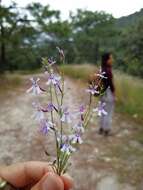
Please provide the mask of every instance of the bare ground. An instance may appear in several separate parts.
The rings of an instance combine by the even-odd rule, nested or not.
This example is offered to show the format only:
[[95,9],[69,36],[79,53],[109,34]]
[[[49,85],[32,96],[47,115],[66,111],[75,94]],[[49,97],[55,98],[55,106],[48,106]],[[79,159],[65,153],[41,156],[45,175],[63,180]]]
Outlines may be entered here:
[[[143,174],[143,144],[140,143],[136,137],[141,130],[141,127],[131,121],[116,113],[115,113],[113,121],[113,129],[112,136],[106,138],[97,134],[98,126],[97,118],[94,118],[91,122],[84,136],[84,143],[78,147],[79,150],[74,154],[71,161],[73,163],[68,173],[74,178],[75,184],[74,190],[123,190],[121,189],[130,190],[143,190],[143,184],[142,180]],[[13,90],[0,95],[0,164],[11,164],[17,162],[32,160],[42,160],[46,162],[47,158],[43,151],[43,145],[45,145],[49,152],[53,152],[53,141],[50,136],[47,140],[40,135],[36,124],[31,117],[33,110],[31,105],[33,97],[25,93],[25,90],[28,86],[27,77],[25,77],[25,84],[22,86]],[[71,107],[73,107],[87,101],[84,90],[85,86],[81,85],[80,82],[67,79],[66,84],[67,91],[66,98],[66,103]]]

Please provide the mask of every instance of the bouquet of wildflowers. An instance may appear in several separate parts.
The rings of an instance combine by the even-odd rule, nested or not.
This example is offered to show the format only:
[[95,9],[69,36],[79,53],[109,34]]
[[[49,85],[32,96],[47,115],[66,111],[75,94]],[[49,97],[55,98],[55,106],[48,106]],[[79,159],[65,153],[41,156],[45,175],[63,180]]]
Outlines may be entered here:
[[[64,100],[65,96],[65,82],[63,73],[59,71],[58,66],[57,68],[55,59],[51,58],[43,58],[42,61],[45,71],[47,89],[42,88],[39,85],[40,78],[31,78],[32,87],[26,91],[32,94],[37,97],[35,103],[34,101],[33,106],[36,111],[35,118],[40,126],[40,130],[43,134],[48,136],[52,133],[55,139],[55,145],[56,157],[52,164],[55,171],[59,176],[65,173],[69,165],[69,160],[73,152],[75,152],[77,144],[81,144],[83,142],[82,139],[83,134],[90,120],[93,111],[97,112],[100,117],[103,114],[107,114],[104,109],[104,105],[102,105],[99,101],[99,105],[96,109],[92,109],[92,100],[95,94],[100,96],[101,90],[99,86],[105,75],[101,72],[97,74],[99,79],[98,83],[94,84],[94,82],[90,84],[88,89],[85,89],[89,95],[89,102],[87,106],[82,105],[72,112],[65,104]],[[38,96],[44,93],[48,96],[49,103],[45,105],[41,105],[40,101],[38,100]],[[59,60],[63,63],[65,62],[65,56],[63,50],[59,48],[57,48],[59,56]]]

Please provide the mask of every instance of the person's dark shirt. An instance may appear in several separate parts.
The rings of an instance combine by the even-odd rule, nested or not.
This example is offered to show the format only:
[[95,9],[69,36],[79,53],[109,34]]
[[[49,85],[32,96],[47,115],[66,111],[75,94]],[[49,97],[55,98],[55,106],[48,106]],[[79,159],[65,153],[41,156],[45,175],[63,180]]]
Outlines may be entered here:
[[109,66],[105,68],[102,68],[102,72],[105,72],[104,76],[108,78],[104,79],[103,80],[105,86],[105,88],[106,90],[109,86],[113,94],[115,93],[115,88],[113,80],[112,67]]

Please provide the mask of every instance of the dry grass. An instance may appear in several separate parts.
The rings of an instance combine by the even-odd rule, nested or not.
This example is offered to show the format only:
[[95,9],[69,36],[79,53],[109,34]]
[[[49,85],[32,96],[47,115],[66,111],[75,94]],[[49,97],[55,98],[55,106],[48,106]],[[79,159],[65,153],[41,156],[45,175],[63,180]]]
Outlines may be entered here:
[[[119,71],[114,71],[114,75],[116,88],[116,97],[117,95],[116,109],[118,112],[126,114],[128,116],[138,122],[143,123],[143,80],[133,77],[130,76],[123,73],[117,72]],[[64,73],[70,77],[75,78],[73,79],[78,79],[85,82],[86,81],[88,80],[90,74],[94,73],[96,69],[97,68],[92,65],[91,65],[85,64],[87,65],[67,65],[61,66],[61,68],[64,72]]]

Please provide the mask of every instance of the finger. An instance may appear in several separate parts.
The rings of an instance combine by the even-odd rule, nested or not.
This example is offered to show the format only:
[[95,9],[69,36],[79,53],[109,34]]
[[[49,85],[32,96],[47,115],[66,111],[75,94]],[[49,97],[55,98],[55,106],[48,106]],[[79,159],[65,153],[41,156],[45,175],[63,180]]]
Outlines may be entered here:
[[44,176],[43,177],[31,190],[64,190],[64,184],[62,180],[59,176],[54,173],[50,173],[50,172],[48,173]]
[[62,176],[61,175],[62,182],[63,180],[65,190],[69,190],[69,189],[73,188],[73,184],[74,184],[73,180],[69,175],[65,174]]
[[0,170],[0,177],[1,177],[7,181],[11,184],[16,187],[23,187],[31,183],[39,181],[43,176],[45,174],[48,172],[53,172],[53,171],[52,167],[48,165],[48,164],[44,162],[40,162],[32,161],[33,162],[28,162],[16,164],[10,166],[4,167]]

